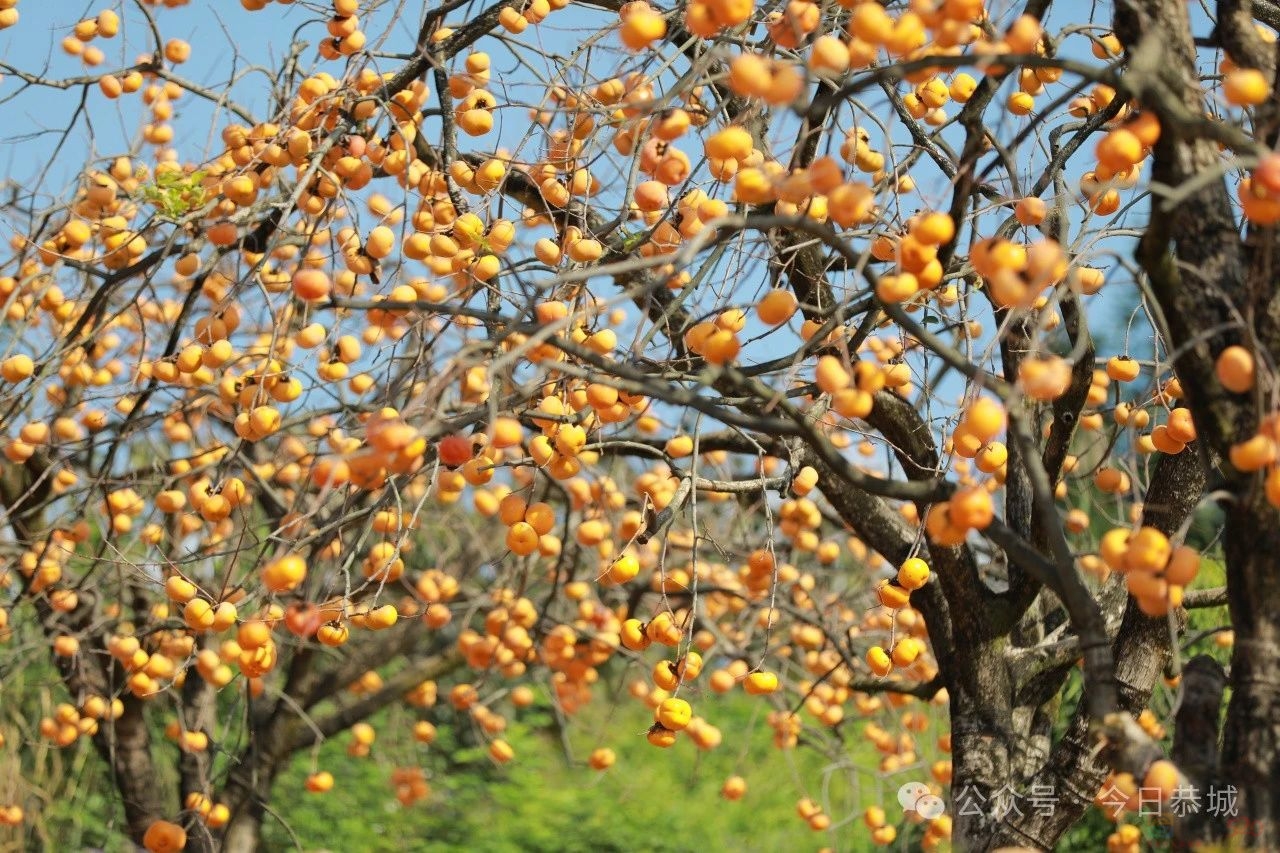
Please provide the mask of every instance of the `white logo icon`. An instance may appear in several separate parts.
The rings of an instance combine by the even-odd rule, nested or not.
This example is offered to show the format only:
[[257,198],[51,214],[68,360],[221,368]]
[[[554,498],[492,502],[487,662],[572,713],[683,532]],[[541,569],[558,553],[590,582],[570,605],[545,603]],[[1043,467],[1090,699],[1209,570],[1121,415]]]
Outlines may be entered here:
[[943,799],[933,794],[928,786],[919,782],[908,782],[900,787],[898,794],[898,800],[904,811],[915,811],[924,819],[931,820],[940,816],[945,812],[945,803]]

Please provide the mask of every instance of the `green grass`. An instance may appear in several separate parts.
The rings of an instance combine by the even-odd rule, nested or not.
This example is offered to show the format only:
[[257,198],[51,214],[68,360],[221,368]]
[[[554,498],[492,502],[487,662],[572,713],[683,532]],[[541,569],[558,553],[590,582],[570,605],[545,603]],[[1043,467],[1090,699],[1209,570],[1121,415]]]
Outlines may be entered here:
[[[362,761],[345,755],[345,739],[323,745],[316,757],[317,765],[335,773],[338,786],[326,795],[305,794],[302,784],[313,766],[310,757],[297,759],[276,785],[276,805],[280,819],[265,829],[269,849],[344,850],[357,838],[359,849],[370,851],[577,851],[816,850],[825,846],[844,851],[872,850],[869,833],[860,820],[863,807],[882,804],[893,820],[898,785],[927,778],[927,762],[882,781],[878,772],[879,754],[858,735],[863,724],[853,720],[843,728],[850,740],[838,766],[814,749],[777,750],[764,717],[768,707],[760,700],[738,696],[707,703],[709,713],[725,735],[719,749],[702,752],[685,738],[670,750],[655,749],[643,737],[651,715],[632,699],[611,711],[605,699],[583,711],[562,741],[546,706],[520,712],[505,735],[518,757],[507,766],[494,766],[466,723],[451,725],[452,711],[436,711],[441,739],[430,748],[383,744],[383,734],[412,724],[404,713],[392,713],[382,724],[374,754]],[[396,765],[429,767],[433,791],[430,799],[405,808],[394,802],[387,777]],[[804,795],[825,803],[834,825],[827,833],[814,833],[795,813],[795,802]],[[618,762],[605,773],[586,768],[585,759],[595,746],[611,746]],[[718,796],[725,777],[740,774],[748,781],[747,796],[735,803]],[[936,730],[919,737],[922,754],[934,761]]]

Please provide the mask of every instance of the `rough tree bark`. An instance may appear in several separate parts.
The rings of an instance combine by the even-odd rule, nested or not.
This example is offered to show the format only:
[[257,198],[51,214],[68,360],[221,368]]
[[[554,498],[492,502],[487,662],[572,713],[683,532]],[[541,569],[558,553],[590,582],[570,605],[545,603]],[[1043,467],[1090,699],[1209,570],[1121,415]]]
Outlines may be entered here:
[[[1060,739],[1027,787],[1052,792],[1053,809],[1009,814],[975,849],[988,850],[1006,846],[1028,846],[1049,851],[1091,805],[1110,767],[1099,757],[1092,731],[1096,723],[1082,701],[1075,710],[1065,736]],[[1169,660],[1171,637],[1168,620],[1163,617],[1146,617],[1129,598],[1113,643],[1120,711],[1136,714],[1145,707]],[[1179,455],[1161,457],[1147,489],[1143,522],[1168,534],[1177,530],[1197,505],[1203,490],[1204,472],[1193,446]]]
[[[1202,792],[1220,781],[1219,750],[1219,721],[1227,675],[1218,661],[1206,655],[1199,655],[1188,662],[1182,673],[1182,700],[1176,714],[1171,757],[1196,790]],[[1176,828],[1177,843],[1189,846],[1194,843],[1207,842],[1221,832],[1214,824],[1214,816],[1206,809],[1196,809],[1183,816]]]
[[[1252,227],[1243,241],[1224,178],[1204,179],[1222,160],[1216,143],[1203,134],[1203,94],[1197,83],[1196,53],[1186,4],[1173,0],[1145,0],[1117,5],[1116,31],[1129,52],[1137,99],[1160,116],[1163,131],[1153,153],[1153,182],[1171,188],[1196,186],[1174,204],[1164,204],[1158,196],[1138,254],[1164,318],[1176,370],[1210,457],[1226,460],[1231,446],[1257,433],[1263,412],[1261,388],[1257,395],[1232,394],[1217,381],[1214,370],[1217,355],[1228,345],[1240,344],[1257,353],[1262,386],[1280,354],[1278,297],[1272,281],[1277,229]],[[1233,690],[1224,730],[1222,777],[1238,789],[1243,843],[1261,849],[1280,848],[1280,788],[1273,782],[1280,774],[1280,578],[1274,556],[1280,552],[1280,513],[1265,499],[1261,475],[1238,472],[1225,462],[1221,465],[1227,494],[1224,541],[1229,606],[1235,635],[1230,681]],[[1253,29],[1249,2],[1221,2],[1216,36],[1235,62],[1274,73],[1274,58],[1266,56]],[[1274,98],[1257,109],[1258,142],[1274,143],[1277,102]]]

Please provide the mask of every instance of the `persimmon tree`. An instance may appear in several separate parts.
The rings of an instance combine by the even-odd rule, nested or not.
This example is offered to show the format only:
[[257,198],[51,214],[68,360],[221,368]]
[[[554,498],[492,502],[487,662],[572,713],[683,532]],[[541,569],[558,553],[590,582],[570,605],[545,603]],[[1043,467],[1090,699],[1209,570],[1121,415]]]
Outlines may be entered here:
[[[118,793],[128,835],[151,850],[253,850],[283,769],[335,736],[358,758],[377,746],[370,718],[394,703],[421,709],[408,737],[429,745],[441,723],[478,731],[495,763],[515,761],[502,708],[528,706],[542,688],[567,722],[589,701],[612,701],[601,674],[630,673],[630,694],[654,708],[654,748],[711,748],[744,734],[716,728],[716,695],[742,689],[766,706],[776,748],[842,748],[849,734],[874,741],[885,774],[916,767],[929,707],[946,708],[945,758],[926,771],[950,808],[911,809],[924,848],[1052,847],[1109,790],[1119,811],[1229,785],[1239,808],[1176,816],[1179,838],[1280,846],[1280,579],[1280,426],[1274,398],[1280,327],[1272,270],[1280,208],[1275,5],[1223,0],[1208,12],[1176,0],[1077,5],[939,0],[902,2],[529,0],[438,4],[245,0],[220,12],[228,43],[173,36],[184,2],[136,2],[57,22],[60,46],[43,66],[6,59],[0,97],[80,99],[58,143],[15,135],[9,159],[41,167],[5,192],[3,383],[6,667],[52,656],[64,701],[30,731],[62,749],[90,740]],[[1187,608],[1229,604],[1230,675],[1206,656],[1181,664]],[[798,815],[820,834],[855,822],[860,843],[893,844],[902,824],[879,807],[851,817],[804,796]],[[390,780],[405,805],[431,796],[425,769],[408,762]],[[1226,587],[1190,590],[1206,548],[1226,563]],[[17,0],[0,0],[0,40],[31,39]],[[234,33],[267,32],[272,65],[238,56]],[[1187,542],[1193,511],[1221,506],[1220,535]],[[103,149],[107,116],[137,129],[119,150]],[[1050,809],[1001,807],[1030,791],[1051,791]],[[318,796],[342,781],[317,764],[305,786]],[[1141,834],[1125,823],[1108,846],[1137,851]],[[748,796],[747,775],[725,781],[726,800]],[[24,810],[14,801],[0,815],[20,833]],[[588,763],[608,771],[615,755],[602,746]],[[172,763],[178,790],[155,782]],[[214,72],[185,73],[205,53]]]

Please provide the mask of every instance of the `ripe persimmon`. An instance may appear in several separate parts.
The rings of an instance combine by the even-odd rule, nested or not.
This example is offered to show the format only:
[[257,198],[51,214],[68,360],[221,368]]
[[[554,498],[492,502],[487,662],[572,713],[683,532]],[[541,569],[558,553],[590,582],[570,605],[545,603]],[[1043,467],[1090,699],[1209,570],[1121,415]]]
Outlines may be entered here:
[[889,655],[882,647],[877,645],[870,648],[866,654],[866,661],[873,674],[879,677],[883,677],[893,670],[893,663]]
[[1254,106],[1262,103],[1271,95],[1271,86],[1263,72],[1252,68],[1237,68],[1224,75],[1222,86],[1223,96],[1227,103],[1234,106]]
[[179,824],[162,820],[155,820],[148,826],[143,836],[142,845],[151,853],[177,853],[185,848],[187,841],[187,833]]
[[1218,379],[1227,390],[1240,394],[1250,391],[1254,387],[1256,370],[1254,357],[1250,351],[1240,345],[1233,345],[1225,348],[1219,355],[1216,362],[1216,371]]
[[324,300],[329,296],[332,289],[332,283],[328,275],[321,270],[311,269],[301,269],[292,276],[292,286],[294,294],[300,299],[311,302]]

